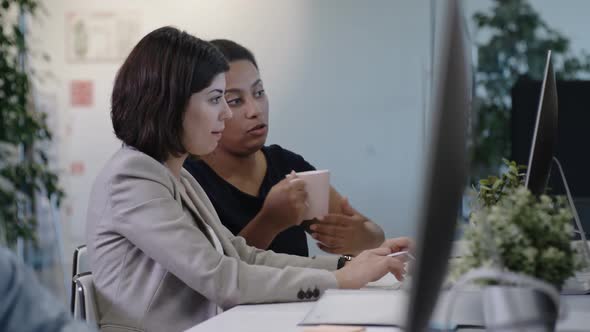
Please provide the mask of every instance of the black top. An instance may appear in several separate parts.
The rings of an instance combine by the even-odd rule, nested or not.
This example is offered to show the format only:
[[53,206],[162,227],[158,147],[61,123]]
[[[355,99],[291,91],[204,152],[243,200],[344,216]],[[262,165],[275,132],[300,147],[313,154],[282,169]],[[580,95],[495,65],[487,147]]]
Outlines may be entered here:
[[[190,158],[185,161],[184,168],[191,173],[203,188],[212,202],[221,221],[236,236],[259,212],[267,195],[273,186],[282,180],[293,170],[297,172],[316,170],[313,166],[306,161],[301,156],[283,148],[278,145],[272,145],[261,149],[267,161],[267,170],[260,187],[258,198],[243,192],[219,176],[203,161]],[[303,226],[293,226],[278,234],[267,249],[277,252],[303,256],[308,256],[308,246]]]

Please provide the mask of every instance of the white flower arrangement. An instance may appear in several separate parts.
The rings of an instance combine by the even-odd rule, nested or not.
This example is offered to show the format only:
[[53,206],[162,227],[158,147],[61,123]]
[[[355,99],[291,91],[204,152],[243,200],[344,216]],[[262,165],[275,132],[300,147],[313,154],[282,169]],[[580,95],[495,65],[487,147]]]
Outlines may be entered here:
[[572,215],[563,197],[552,198],[545,195],[538,197],[532,195],[528,189],[522,185],[520,169],[515,163],[504,161],[510,168],[500,178],[492,177],[480,182],[479,205],[471,214],[469,223],[466,227],[464,234],[468,251],[453,266],[455,276],[461,275],[472,269],[480,267],[499,267],[510,271],[523,273],[548,282],[559,288],[568,277],[572,276],[580,261],[571,245],[572,225],[571,227]]

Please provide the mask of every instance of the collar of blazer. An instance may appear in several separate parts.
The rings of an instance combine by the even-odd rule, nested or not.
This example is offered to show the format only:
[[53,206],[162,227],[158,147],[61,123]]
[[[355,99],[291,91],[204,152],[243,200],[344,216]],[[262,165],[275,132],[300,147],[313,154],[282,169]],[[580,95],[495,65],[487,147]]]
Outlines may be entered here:
[[182,203],[187,206],[190,211],[202,222],[206,222],[205,218],[202,216],[201,212],[195,204],[195,198],[193,194],[188,192],[190,191],[187,187],[187,183],[182,178],[179,182],[177,179],[174,179],[174,183],[176,187],[176,200]]
[[[215,246],[215,242],[212,237],[219,237],[215,234],[209,234],[210,231],[215,232],[215,228],[211,221],[215,219],[207,209],[206,204],[202,204],[204,199],[208,201],[208,198],[205,193],[205,198],[200,197],[190,180],[186,178],[186,174],[181,173],[181,178],[180,180],[173,178],[174,185],[176,186],[175,195],[176,200],[185,205],[193,215],[197,224],[198,225],[202,223],[204,227],[199,227],[212,244]],[[177,199],[179,195],[181,199]],[[211,230],[207,230],[208,227]]]
[[181,199],[188,201],[188,205],[192,204],[192,207],[197,210],[200,217],[204,217],[203,221],[213,228],[216,226],[214,221],[220,223],[219,218],[207,194],[189,172],[183,169],[181,171],[181,182],[184,186],[185,190],[181,190]]

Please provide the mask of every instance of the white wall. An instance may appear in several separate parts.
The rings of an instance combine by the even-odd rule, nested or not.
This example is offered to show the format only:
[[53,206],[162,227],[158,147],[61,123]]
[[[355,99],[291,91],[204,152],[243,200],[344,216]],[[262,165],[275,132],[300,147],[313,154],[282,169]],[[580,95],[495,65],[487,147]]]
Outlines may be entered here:
[[[289,76],[292,81],[288,91],[280,91],[274,87],[285,76],[267,82],[271,105],[271,132],[268,142],[279,143],[300,153],[317,167],[331,169],[332,182],[341,193],[348,195],[353,205],[372,219],[380,223],[389,236],[412,234],[415,213],[419,167],[423,148],[423,115],[427,90],[430,60],[429,1],[380,1],[366,7],[366,2],[352,1],[339,1],[340,7],[336,7],[333,2],[324,1],[312,6],[308,12],[309,30],[304,48],[289,49],[299,61],[298,66],[293,68]],[[264,64],[262,68],[264,77],[270,78],[272,67]]]

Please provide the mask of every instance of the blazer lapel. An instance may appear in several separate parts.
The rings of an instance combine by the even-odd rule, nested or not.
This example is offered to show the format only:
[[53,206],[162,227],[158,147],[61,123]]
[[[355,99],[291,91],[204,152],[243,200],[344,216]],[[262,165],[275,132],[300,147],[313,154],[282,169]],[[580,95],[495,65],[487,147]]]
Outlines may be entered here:
[[195,222],[197,226],[203,233],[207,238],[211,244],[215,246],[214,242],[205,224],[206,223],[206,219],[202,217],[201,213],[194,203],[190,196],[187,194],[187,190],[182,188],[183,184],[174,178],[173,181],[175,187],[175,200],[178,201],[181,206],[186,206],[193,216]]
[[[182,179],[183,183],[185,184],[187,195],[186,199],[190,199],[194,204],[200,213],[200,215],[206,217],[201,220],[209,225],[220,242],[225,254],[229,256],[239,257],[239,255],[229,240],[224,236],[225,232],[229,232],[229,230],[225,229],[220,220],[213,206],[204,190],[200,186],[192,177],[188,172]],[[183,172],[187,172],[184,169]]]
[[195,205],[194,202],[186,191],[187,190],[179,190],[176,192],[180,193],[181,202],[188,207],[188,209],[198,218],[197,222],[201,222],[206,223],[206,219],[203,218],[199,210]]

